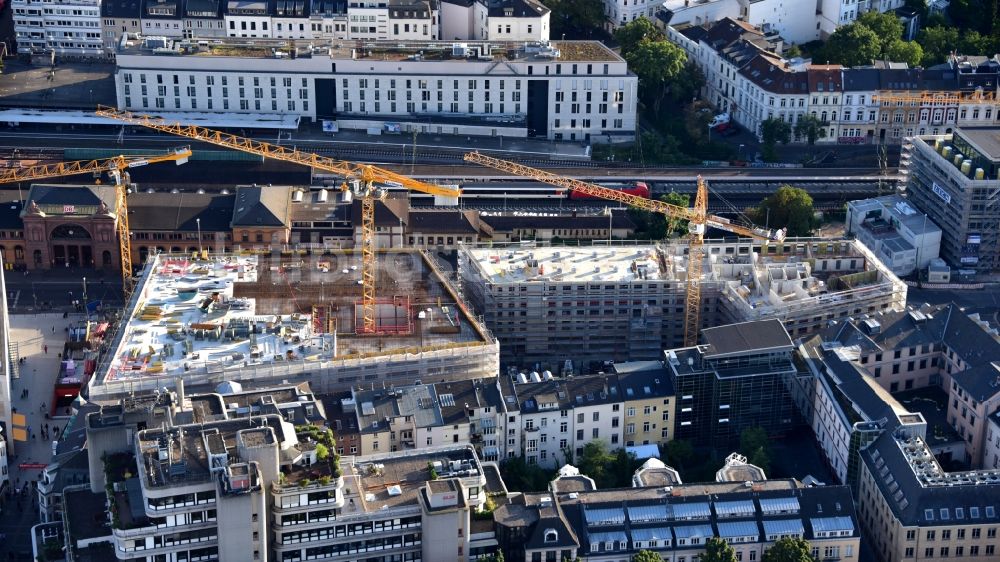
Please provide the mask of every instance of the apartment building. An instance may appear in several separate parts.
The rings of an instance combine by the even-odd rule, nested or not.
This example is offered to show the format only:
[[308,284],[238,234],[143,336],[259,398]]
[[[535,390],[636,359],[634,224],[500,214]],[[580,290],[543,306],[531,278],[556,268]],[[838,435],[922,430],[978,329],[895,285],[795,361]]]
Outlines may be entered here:
[[907,191],[909,199],[942,230],[940,255],[954,267],[978,271],[991,271],[1000,266],[1000,241],[995,226],[999,211],[995,195],[1000,175],[1000,147],[996,146],[996,128],[961,128],[950,135],[914,137],[904,148],[904,169],[908,174]]
[[592,376],[552,379],[535,382],[518,382],[514,387],[520,406],[520,416],[523,456],[528,464],[553,467],[567,463],[572,455],[581,455],[586,444],[599,439],[610,449],[620,448],[622,444],[622,403],[616,375],[594,375]]
[[860,553],[860,531],[849,489],[843,486],[807,487],[794,480],[769,480],[751,483],[733,482],[664,485],[660,484],[613,490],[598,490],[586,485],[562,488],[557,479],[546,493],[523,494],[495,511],[497,539],[508,560],[519,562],[539,560],[580,559],[587,562],[627,560],[640,550],[652,550],[665,560],[673,562],[694,562],[704,553],[707,539],[720,536],[733,547],[739,560],[760,560],[768,545],[782,537],[798,537],[810,541],[814,559],[856,560]]
[[847,233],[855,236],[874,252],[884,264],[901,278],[918,270],[926,269],[932,260],[938,258],[941,242],[941,229],[923,213],[898,194],[847,202]]
[[[113,548],[118,559],[243,560],[250,559],[311,560],[356,559],[368,552],[378,560],[418,560],[465,559],[490,538],[471,523],[470,513],[481,508],[488,493],[504,492],[496,467],[483,467],[471,447],[434,447],[382,455],[339,457],[332,449],[334,442],[326,428],[324,408],[304,386],[186,396],[181,391],[126,400],[87,417],[92,494],[108,497]],[[67,534],[71,547],[78,547],[81,537]],[[434,542],[422,542],[423,532],[435,537]]]
[[796,415],[789,389],[792,380],[799,376],[793,360],[794,345],[780,320],[772,319],[702,329],[703,345],[665,351],[666,364],[676,396],[675,438],[715,447],[724,447],[736,444],[743,430],[761,426],[770,437],[786,434],[796,426]]
[[37,0],[13,0],[11,4],[19,54],[53,54],[57,56],[100,56],[104,51],[101,20],[101,0],[71,0],[56,2]]
[[[369,43],[361,50],[335,43],[320,46],[258,40],[251,44],[237,40],[219,40],[208,43],[148,39],[126,43],[117,53],[116,83],[119,107],[126,109],[297,115],[303,118],[336,122],[341,129],[386,129],[432,133],[547,138],[553,140],[604,142],[629,140],[635,136],[636,77],[628,72],[626,61],[598,42],[555,42],[548,44],[432,43]],[[498,68],[497,57],[506,61]]]
[[815,26],[820,32],[819,38],[825,38],[834,32],[840,26],[854,22],[863,12],[874,11],[885,13],[903,7],[904,0],[818,0],[815,18]]
[[990,414],[987,418],[987,430],[984,443],[984,458],[983,467],[986,469],[1000,469],[1000,411]]
[[668,369],[660,361],[632,361],[614,364],[614,370],[618,377],[623,402],[624,418],[624,446],[629,447],[653,444],[664,444],[673,439],[676,398]]
[[117,46],[127,34],[137,34],[142,32],[141,19],[141,3],[130,0],[103,0],[101,4],[101,19],[103,46],[106,54],[112,57],[117,48]]
[[631,4],[628,0],[604,0],[604,8],[606,20],[605,27],[607,31],[612,32],[619,27],[624,25],[641,17],[645,17],[651,20],[653,19],[658,8],[662,3],[652,0],[632,0]]

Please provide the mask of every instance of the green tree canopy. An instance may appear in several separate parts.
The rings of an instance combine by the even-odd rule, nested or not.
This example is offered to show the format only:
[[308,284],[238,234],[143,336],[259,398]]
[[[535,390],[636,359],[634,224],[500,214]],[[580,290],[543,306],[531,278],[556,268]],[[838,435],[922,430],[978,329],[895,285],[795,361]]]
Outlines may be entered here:
[[646,17],[642,16],[618,28],[614,33],[614,39],[619,43],[622,53],[627,53],[635,50],[642,41],[658,41],[665,40],[664,34]]
[[565,39],[586,39],[593,38],[595,31],[601,34],[606,18],[604,12],[604,6],[601,0],[544,0],[543,4],[551,10],[550,20],[552,28],[550,36],[554,39],[560,39],[565,34]]
[[604,441],[595,439],[586,444],[581,455],[575,459],[575,464],[581,473],[593,479],[599,489],[628,486],[637,463],[635,455],[629,453],[622,447],[612,452],[608,451],[607,445]]
[[761,123],[761,132],[764,158],[770,161],[776,159],[775,147],[776,143],[787,144],[791,139],[791,125],[783,120],[776,118],[768,118]]
[[[664,216],[665,222],[665,236],[673,236],[682,235],[687,232],[687,222],[682,219],[675,217],[668,217]],[[673,191],[659,197],[660,201],[684,208],[690,208],[690,195]]]
[[908,64],[912,67],[920,66],[923,60],[924,54],[923,49],[918,42],[910,41],[905,41],[901,39],[896,39],[887,45],[884,54],[885,58],[894,62],[904,62]]
[[735,549],[726,541],[718,537],[711,537],[706,541],[705,552],[697,558],[697,562],[737,562]]
[[775,542],[775,544],[765,551],[762,557],[762,562],[816,562],[811,553],[811,547],[808,541],[800,538],[782,538]]
[[894,12],[884,13],[872,10],[859,14],[855,22],[856,25],[860,25],[866,27],[875,33],[879,43],[879,54],[885,57],[887,48],[893,41],[901,39],[903,32],[903,26],[899,19]]
[[690,441],[684,440],[671,440],[664,446],[668,464],[673,467],[679,469],[688,466],[695,458],[694,448]]
[[918,35],[917,41],[921,46],[924,52],[922,63],[925,67],[945,61],[948,55],[959,43],[959,34],[958,29],[952,27],[940,26],[928,27],[921,30]]
[[817,139],[826,137],[827,133],[826,128],[830,124],[811,114],[804,114],[799,119],[794,128],[796,136],[806,138],[809,145],[814,145]]
[[764,199],[756,213],[755,220],[758,224],[768,224],[770,228],[788,228],[787,236],[806,236],[810,234],[815,221],[812,197],[805,190],[786,185],[779,188],[776,192]]
[[839,27],[829,38],[823,48],[823,60],[819,62],[827,62],[831,64],[840,64],[851,67],[869,64],[880,56],[882,45],[881,41],[874,31],[864,25],[848,24]]
[[632,556],[632,562],[663,562],[662,557],[654,551],[646,550],[641,550]]
[[675,78],[679,76],[685,67],[687,60],[686,52],[669,41],[641,41],[632,51],[624,53],[630,69],[634,71],[639,79],[640,87],[652,103],[654,112],[659,113],[660,105],[670,90],[670,86]]

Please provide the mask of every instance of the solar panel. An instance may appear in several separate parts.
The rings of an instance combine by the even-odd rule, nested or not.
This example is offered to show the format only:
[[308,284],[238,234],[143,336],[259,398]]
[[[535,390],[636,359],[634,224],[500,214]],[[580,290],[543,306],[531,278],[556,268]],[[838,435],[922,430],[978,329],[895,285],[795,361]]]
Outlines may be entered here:
[[764,520],[763,523],[765,535],[768,537],[775,535],[795,535],[800,536],[804,535],[804,528],[801,519],[780,519],[778,520]]
[[441,406],[447,407],[451,407],[455,406],[455,402],[453,394],[450,393],[440,394],[439,398]]
[[755,507],[752,500],[747,500],[743,501],[726,501],[714,503],[716,514],[720,517],[732,517],[747,516],[755,514]]
[[625,524],[625,511],[619,508],[604,508],[602,509],[585,509],[586,522],[588,526],[617,525]]
[[688,503],[672,504],[674,518],[679,520],[692,519],[706,519],[712,516],[708,502],[695,502],[693,503]]
[[759,537],[759,529],[755,521],[738,521],[734,522],[720,522],[717,524],[718,530],[718,536],[723,538],[746,537]]
[[798,499],[794,497],[784,497],[782,498],[759,498],[758,500],[763,514],[790,513],[798,513],[800,509]]

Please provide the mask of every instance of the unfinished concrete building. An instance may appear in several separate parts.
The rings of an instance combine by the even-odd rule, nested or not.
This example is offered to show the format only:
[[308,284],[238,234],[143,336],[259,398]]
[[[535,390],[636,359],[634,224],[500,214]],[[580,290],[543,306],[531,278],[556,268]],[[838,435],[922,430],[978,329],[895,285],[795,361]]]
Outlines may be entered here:
[[275,253],[268,255],[214,255],[202,260],[173,254],[151,257],[126,308],[125,318],[89,385],[91,399],[110,398],[175,386],[181,381],[194,391],[210,389],[224,381],[235,381],[249,388],[308,380],[318,393],[346,390],[359,385],[405,385],[419,380],[436,382],[496,376],[498,365],[498,344],[441,274],[432,258],[419,251],[385,251],[378,254],[377,305],[377,334],[359,334],[361,319],[360,257],[349,250],[310,256]]
[[[551,247],[464,248],[458,262],[466,296],[501,343],[500,356],[502,364],[575,373],[597,369],[603,361],[660,360],[663,350],[682,345],[687,271],[686,242],[650,245]],[[763,247],[745,242],[707,242],[702,285],[701,326],[774,318],[781,319],[793,339],[813,332],[833,319],[904,307],[907,287],[859,241],[789,240]]]

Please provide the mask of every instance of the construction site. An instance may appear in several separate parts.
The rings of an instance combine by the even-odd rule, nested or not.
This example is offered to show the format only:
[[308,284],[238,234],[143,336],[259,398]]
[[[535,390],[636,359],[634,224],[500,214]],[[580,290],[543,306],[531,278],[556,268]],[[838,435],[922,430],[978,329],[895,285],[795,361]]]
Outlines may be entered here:
[[[604,361],[662,360],[663,350],[683,345],[688,271],[688,244],[680,239],[660,244],[576,247],[552,247],[464,248],[459,258],[465,296],[501,342],[500,356],[502,365],[577,374],[601,369]],[[904,307],[907,287],[860,242],[810,239],[789,239],[779,242],[705,242],[700,297],[700,327],[771,318],[781,319],[793,339],[810,334],[833,320]]]
[[377,252],[375,269],[379,292],[373,306],[375,329],[366,329],[358,254],[350,251],[330,252],[323,255],[274,254],[262,255],[158,255],[150,257],[126,306],[124,320],[89,385],[90,399],[105,399],[183,385],[191,390],[208,390],[227,380],[248,388],[308,380],[317,392],[329,393],[361,386],[412,384],[415,379],[437,382],[494,376],[498,368],[498,344],[460,300],[431,257],[420,251]]

